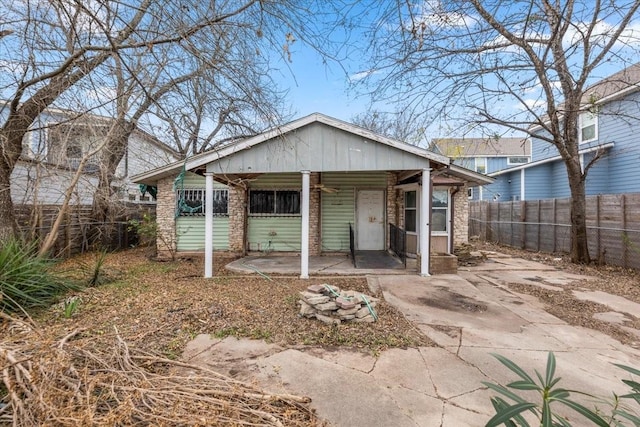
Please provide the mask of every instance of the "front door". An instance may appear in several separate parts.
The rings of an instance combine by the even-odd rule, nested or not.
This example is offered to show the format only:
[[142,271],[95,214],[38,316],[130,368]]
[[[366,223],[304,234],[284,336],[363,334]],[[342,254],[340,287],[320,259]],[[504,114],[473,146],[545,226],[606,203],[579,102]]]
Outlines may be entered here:
[[384,215],[385,209],[384,190],[359,190],[357,193],[357,205],[356,210],[357,214],[356,227],[356,250],[384,250],[384,234],[385,228]]

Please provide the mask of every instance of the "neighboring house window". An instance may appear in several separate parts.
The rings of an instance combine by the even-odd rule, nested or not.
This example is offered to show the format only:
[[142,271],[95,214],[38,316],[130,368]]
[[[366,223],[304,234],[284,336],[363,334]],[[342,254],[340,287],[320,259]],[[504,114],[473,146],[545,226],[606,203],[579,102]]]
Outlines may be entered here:
[[[176,209],[179,216],[203,216],[205,213],[205,194],[207,192],[203,189],[181,189],[176,191]],[[224,189],[215,189],[213,192],[213,216],[226,216],[228,213],[228,190]]]
[[480,157],[475,159],[475,171],[482,174],[485,174],[487,170],[487,158],[485,157]]
[[300,191],[296,190],[251,190],[249,197],[249,213],[255,215],[300,215]]
[[510,165],[516,165],[525,164],[529,162],[529,157],[525,156],[515,156],[511,157],[507,157],[507,164]]
[[447,232],[447,223],[449,194],[447,190],[434,190],[432,196],[432,211],[431,228],[432,232]]
[[417,232],[417,191],[406,191],[405,194],[405,230],[408,232]]
[[579,122],[579,135],[580,143],[583,143],[595,140],[598,138],[597,132],[598,130],[598,119],[597,115],[590,112],[584,112],[580,114],[578,122]]

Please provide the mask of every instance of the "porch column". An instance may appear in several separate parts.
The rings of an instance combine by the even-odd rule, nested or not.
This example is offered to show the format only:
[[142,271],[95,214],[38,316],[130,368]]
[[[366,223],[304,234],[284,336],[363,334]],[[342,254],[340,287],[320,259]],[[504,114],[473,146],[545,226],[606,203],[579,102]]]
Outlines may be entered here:
[[209,278],[213,277],[213,174],[208,172],[204,173],[205,177],[205,268],[204,277]]
[[430,213],[431,197],[430,167],[422,170],[421,183],[420,214],[419,239],[419,244],[421,256],[421,262],[419,267],[421,276],[430,276],[429,272],[430,258],[430,240],[431,234],[430,227],[431,211]]
[[302,198],[301,215],[302,215],[301,222],[301,273],[300,278],[305,279],[309,279],[309,230],[310,220],[309,215],[310,211],[309,207],[310,203],[310,171],[306,170],[307,171],[301,171],[302,175]]

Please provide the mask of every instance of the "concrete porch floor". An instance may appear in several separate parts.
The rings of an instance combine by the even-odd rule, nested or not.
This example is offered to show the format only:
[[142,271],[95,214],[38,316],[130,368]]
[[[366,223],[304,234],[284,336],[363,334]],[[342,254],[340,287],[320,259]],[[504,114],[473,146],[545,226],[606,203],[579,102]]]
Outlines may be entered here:
[[[417,274],[416,260],[407,258],[407,268],[387,269],[379,269],[355,268],[352,260],[349,255],[333,255],[309,256],[309,274],[313,276],[326,275],[347,275],[351,276],[362,275],[396,275]],[[245,257],[232,262],[224,266],[227,270],[244,273],[256,273],[290,275],[299,275],[301,266],[300,263],[300,257],[296,255],[285,256],[281,255],[260,255]]]

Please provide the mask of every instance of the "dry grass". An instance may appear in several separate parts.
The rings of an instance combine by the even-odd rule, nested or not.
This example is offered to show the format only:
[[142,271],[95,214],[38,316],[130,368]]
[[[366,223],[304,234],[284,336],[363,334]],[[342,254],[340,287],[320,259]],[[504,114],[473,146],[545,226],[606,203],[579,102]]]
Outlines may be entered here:
[[0,424],[28,427],[46,425],[77,426],[94,425],[106,426],[121,425],[192,426],[217,425],[242,426],[309,426],[322,425],[309,406],[310,399],[296,396],[267,394],[254,387],[202,367],[194,366],[155,356],[130,348],[117,333],[110,350],[93,346],[86,340],[75,340],[76,330],[56,340],[40,331],[31,323],[3,317],[3,321],[7,331],[0,343],[0,365],[2,369],[2,379],[7,395],[0,407]]
[[[369,293],[365,279],[333,277],[321,279],[302,280],[292,277],[243,276],[226,272],[222,267],[232,259],[216,258],[216,279],[202,279],[202,260],[159,262],[148,260],[141,249],[108,254],[102,272],[112,282],[67,296],[81,299],[70,318],[64,317],[64,302],[33,314],[34,322],[0,318],[0,423],[29,427],[39,425],[196,425],[314,426],[322,424],[311,410],[307,399],[295,396],[269,395],[252,386],[201,367],[188,365],[178,361],[186,343],[202,332],[221,337],[230,335],[260,339],[284,345],[350,346],[375,353],[393,346],[424,346],[433,344],[398,312],[382,300],[377,308],[380,319],[377,323],[332,326],[298,316],[298,293],[312,283],[327,283]],[[81,278],[96,259],[92,253],[65,261],[59,268]]]

